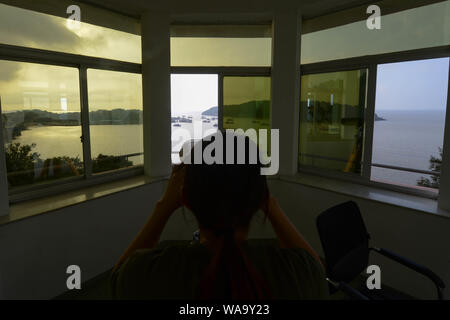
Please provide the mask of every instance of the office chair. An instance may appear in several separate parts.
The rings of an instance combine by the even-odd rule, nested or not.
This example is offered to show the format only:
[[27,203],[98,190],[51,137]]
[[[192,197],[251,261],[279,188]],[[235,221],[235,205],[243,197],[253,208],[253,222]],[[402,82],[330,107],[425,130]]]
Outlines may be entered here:
[[370,236],[368,233],[360,212],[359,208],[354,201],[349,201],[344,203],[337,205],[321,213],[317,218],[316,223],[325,256],[325,260],[327,280],[330,285],[330,291],[341,290],[347,295],[355,299],[362,300],[375,299],[370,296],[370,292],[364,294],[347,284],[368,268],[369,254],[371,250],[399,263],[423,275],[432,281],[436,287],[439,301],[443,299],[442,291],[445,287],[444,283],[437,275],[427,268],[417,264],[386,249],[373,247],[369,247],[369,242]]

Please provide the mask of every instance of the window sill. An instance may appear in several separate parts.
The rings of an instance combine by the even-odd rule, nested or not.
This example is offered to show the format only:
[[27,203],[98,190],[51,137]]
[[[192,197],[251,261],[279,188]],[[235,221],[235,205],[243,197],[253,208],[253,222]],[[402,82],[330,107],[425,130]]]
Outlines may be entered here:
[[53,211],[59,209],[95,199],[119,192],[139,187],[149,183],[153,183],[158,181],[165,180],[165,178],[150,178],[144,175],[129,178],[101,184],[60,194],[22,202],[10,205],[10,214],[5,216],[0,216],[0,225],[6,224]]
[[312,174],[298,173],[293,176],[279,176],[279,180],[299,184],[327,191],[335,192],[340,194],[391,205],[414,210],[420,212],[436,215],[447,218],[450,218],[450,212],[442,209],[438,208],[438,201],[422,197],[384,189],[345,181],[318,176]]

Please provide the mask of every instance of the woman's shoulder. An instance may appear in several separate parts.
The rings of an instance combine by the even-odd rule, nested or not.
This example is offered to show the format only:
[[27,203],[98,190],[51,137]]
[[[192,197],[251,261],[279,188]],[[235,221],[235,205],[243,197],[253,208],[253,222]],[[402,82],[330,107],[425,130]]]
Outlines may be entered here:
[[143,249],[135,251],[123,264],[112,273],[110,278],[113,298],[122,299],[170,299],[183,298],[191,295],[190,291],[194,286],[200,276],[202,266],[209,260],[209,256],[201,247],[192,245],[188,242],[184,243],[177,243],[162,243],[158,247],[151,249]]
[[246,251],[248,256],[270,284],[273,289],[277,292],[276,296],[285,299],[326,299],[328,296],[328,287],[323,267],[314,257],[305,250],[301,248],[281,248],[277,240],[266,240],[264,241],[249,241],[246,247]]

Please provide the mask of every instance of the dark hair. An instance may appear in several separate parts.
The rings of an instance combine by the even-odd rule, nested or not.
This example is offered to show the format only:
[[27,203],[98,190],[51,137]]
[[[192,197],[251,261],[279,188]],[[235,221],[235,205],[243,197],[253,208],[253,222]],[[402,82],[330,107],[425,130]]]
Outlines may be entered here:
[[[251,149],[258,151],[255,143],[245,136],[218,133],[196,143],[190,154],[191,164],[187,164],[184,185],[184,193],[185,199],[193,212],[200,227],[210,230],[221,239],[220,246],[213,256],[209,265],[206,269],[200,288],[200,298],[209,299],[259,299],[268,298],[270,294],[267,285],[244,253],[240,244],[235,241],[234,232],[237,228],[248,228],[252,218],[268,195],[268,191],[266,177],[260,173],[262,166],[257,156],[256,164],[250,161],[250,153]],[[201,147],[202,154],[206,147],[219,138],[217,135],[221,135],[223,141],[222,146],[223,164],[205,164],[203,157],[201,163],[194,165],[194,147]],[[234,155],[232,164],[226,164],[227,155],[226,138],[232,138]],[[245,154],[245,163],[237,164],[238,152]],[[238,139],[244,139],[244,148],[239,148]],[[211,153],[215,156],[215,150],[220,151],[216,149]]]

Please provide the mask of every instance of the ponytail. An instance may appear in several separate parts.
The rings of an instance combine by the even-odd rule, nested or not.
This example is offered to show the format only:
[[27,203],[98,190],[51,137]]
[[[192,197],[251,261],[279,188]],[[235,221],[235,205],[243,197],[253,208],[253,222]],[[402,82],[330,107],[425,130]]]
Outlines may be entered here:
[[210,263],[207,267],[202,281],[200,287],[200,299],[219,299],[248,300],[265,299],[270,298],[270,293],[265,282],[248,258],[240,245],[234,238],[234,230],[228,228],[219,230],[216,234],[220,237],[220,243]]

